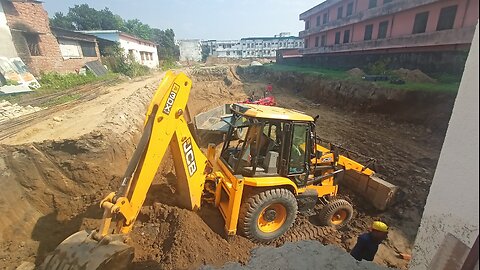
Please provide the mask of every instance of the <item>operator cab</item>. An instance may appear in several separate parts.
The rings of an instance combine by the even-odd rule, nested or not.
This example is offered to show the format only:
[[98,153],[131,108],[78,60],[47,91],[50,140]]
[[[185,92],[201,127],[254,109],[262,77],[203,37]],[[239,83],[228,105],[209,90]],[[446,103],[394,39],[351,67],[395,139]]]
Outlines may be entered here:
[[292,110],[270,106],[247,104],[233,104],[231,108],[233,115],[227,121],[230,127],[225,140],[221,155],[222,160],[233,174],[251,177],[283,176],[294,180],[298,186],[305,186],[310,169],[310,161],[314,148],[314,119],[302,113]]

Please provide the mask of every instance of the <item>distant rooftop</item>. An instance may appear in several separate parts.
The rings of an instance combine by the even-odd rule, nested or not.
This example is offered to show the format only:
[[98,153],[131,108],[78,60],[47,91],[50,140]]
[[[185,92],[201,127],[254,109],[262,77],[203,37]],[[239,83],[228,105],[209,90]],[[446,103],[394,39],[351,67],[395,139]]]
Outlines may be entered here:
[[82,31],[76,31],[80,33],[95,35],[96,34],[118,34],[121,36],[127,37],[133,39],[146,43],[148,43],[154,45],[159,45],[151,41],[137,37],[133,35],[117,30],[84,30]]
[[265,40],[282,39],[299,39],[299,37],[293,36],[284,36],[280,37],[276,36],[278,37],[250,37],[240,39],[242,40]]
[[342,0],[327,0],[323,2],[304,12],[299,15],[299,19],[302,20],[304,20],[310,16],[331,6],[341,1]]

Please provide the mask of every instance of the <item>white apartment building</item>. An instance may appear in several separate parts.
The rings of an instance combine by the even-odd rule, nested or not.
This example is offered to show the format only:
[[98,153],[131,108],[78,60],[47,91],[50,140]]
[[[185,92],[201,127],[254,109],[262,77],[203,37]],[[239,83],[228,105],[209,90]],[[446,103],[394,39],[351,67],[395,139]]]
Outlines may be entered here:
[[276,57],[276,50],[281,49],[288,49],[303,48],[304,44],[303,39],[292,36],[288,33],[281,33],[272,37],[257,37],[243,38],[240,40],[212,40],[202,41],[202,46],[206,46],[209,50],[209,55],[226,58],[272,58]]
[[303,40],[293,36],[276,36],[274,37],[260,37],[242,38],[240,42],[241,42],[242,52],[242,58],[272,58],[276,57],[276,51],[280,49],[288,49],[303,48]]
[[103,39],[119,43],[121,48],[123,48],[126,55],[128,56],[132,56],[137,62],[150,68],[157,68],[159,64],[159,60],[157,50],[157,44],[150,41],[139,38],[122,32],[117,30],[94,30],[90,31],[79,31],[79,32],[87,34],[93,35],[100,39]]

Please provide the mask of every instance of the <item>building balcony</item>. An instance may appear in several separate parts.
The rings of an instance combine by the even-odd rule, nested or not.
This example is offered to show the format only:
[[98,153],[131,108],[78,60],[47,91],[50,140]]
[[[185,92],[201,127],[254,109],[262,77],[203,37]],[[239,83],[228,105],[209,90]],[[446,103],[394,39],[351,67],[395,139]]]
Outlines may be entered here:
[[319,47],[302,49],[299,51],[303,54],[337,53],[338,52],[350,52],[367,51],[384,49],[413,48],[418,47],[447,45],[470,44],[474,35],[475,27],[466,27],[466,28],[446,30],[412,35],[408,35],[390,38],[341,44]]
[[337,20],[331,21],[326,24],[310,28],[310,29],[299,32],[299,37],[302,38],[318,33],[360,22],[370,19],[382,16],[394,14],[403,11],[411,9],[416,7],[425,5],[433,3],[440,0],[399,0],[374,8],[357,12],[350,16],[342,18]]

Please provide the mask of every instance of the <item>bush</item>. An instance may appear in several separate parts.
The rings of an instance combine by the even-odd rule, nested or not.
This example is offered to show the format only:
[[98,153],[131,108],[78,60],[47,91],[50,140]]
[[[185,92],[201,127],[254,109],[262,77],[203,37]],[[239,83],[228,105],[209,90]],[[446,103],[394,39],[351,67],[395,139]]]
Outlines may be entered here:
[[367,74],[372,75],[387,75],[390,71],[388,70],[389,60],[379,60],[373,63],[374,64],[371,63],[367,65],[366,70]]
[[160,66],[161,70],[168,70],[173,69],[177,67],[176,61],[173,59],[165,59],[160,62]]
[[42,73],[40,77],[39,83],[40,83],[42,89],[56,89],[58,90],[70,88],[79,85],[81,85],[98,80],[100,79],[94,75],[94,74],[87,70],[86,75],[80,75],[75,73],[65,74],[60,74],[55,72],[47,73]]
[[146,66],[142,65],[135,61],[134,57],[130,55],[126,57],[122,48],[117,45],[112,45],[114,46],[109,46],[103,49],[104,58],[102,56],[102,61],[112,72],[119,73],[123,74],[127,76],[132,77],[142,76],[148,74],[151,70]]

